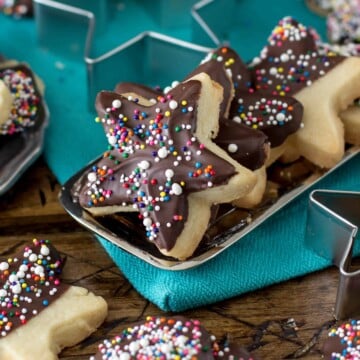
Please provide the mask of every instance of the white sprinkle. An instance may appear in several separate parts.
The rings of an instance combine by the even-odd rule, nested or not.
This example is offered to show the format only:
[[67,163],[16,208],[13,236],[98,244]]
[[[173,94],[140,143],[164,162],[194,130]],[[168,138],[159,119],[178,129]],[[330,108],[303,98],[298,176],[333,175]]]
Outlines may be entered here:
[[145,170],[149,169],[150,167],[150,162],[145,160],[144,160],[142,161],[141,161],[138,165],[140,169]]
[[278,113],[276,116],[276,120],[279,121],[284,121],[285,119],[285,114],[281,113]]
[[114,101],[113,99],[112,105],[113,107],[118,109],[119,108],[121,107],[121,101],[119,99],[115,99]]
[[108,140],[109,144],[113,146],[114,145],[117,143],[117,139],[116,136],[112,136],[114,135],[110,136],[109,135]]
[[285,54],[281,54],[280,59],[282,62],[286,62],[289,61],[289,57],[288,54],[284,53]]
[[178,105],[177,101],[173,100],[172,99],[169,103],[169,105],[170,109],[175,110],[178,106]]
[[[97,177],[96,173],[94,172],[90,172],[87,177],[90,182],[92,182],[96,181]],[[36,260],[37,259],[33,260],[36,261]]]
[[181,185],[177,183],[173,183],[172,186],[172,188],[171,189],[175,196],[176,195],[181,195],[183,191]]
[[40,252],[41,252],[42,255],[46,256],[50,254],[50,250],[46,245],[42,245],[41,248]]
[[148,218],[144,218],[143,223],[144,226],[146,227],[150,227],[152,225],[152,221],[151,218],[147,217]]
[[166,148],[164,147],[163,147],[159,149],[157,154],[159,157],[159,158],[163,159],[167,157],[168,153]]
[[3,271],[8,269],[9,268],[9,264],[6,262],[1,262],[0,265],[0,271]]
[[174,175],[174,171],[171,169],[167,169],[165,172],[166,179],[167,178],[172,178]]
[[238,150],[238,146],[235,144],[229,144],[228,147],[228,152],[233,153],[234,153]]

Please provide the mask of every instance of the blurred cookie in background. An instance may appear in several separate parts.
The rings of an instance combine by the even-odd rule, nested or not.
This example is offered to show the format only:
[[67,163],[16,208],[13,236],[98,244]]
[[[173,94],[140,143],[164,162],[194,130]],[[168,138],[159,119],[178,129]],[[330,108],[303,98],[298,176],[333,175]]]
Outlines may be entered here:
[[7,15],[13,16],[18,18],[27,17],[32,17],[33,15],[33,4],[32,0],[0,0],[0,12],[1,12]]

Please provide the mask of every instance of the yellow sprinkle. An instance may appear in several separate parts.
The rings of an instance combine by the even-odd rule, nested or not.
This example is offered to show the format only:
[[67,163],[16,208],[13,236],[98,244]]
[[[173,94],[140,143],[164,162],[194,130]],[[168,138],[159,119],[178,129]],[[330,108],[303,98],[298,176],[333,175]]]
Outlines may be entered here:
[[171,112],[169,111],[165,111],[164,115],[167,117],[169,117],[171,114]]
[[181,105],[185,106],[186,104],[187,106],[187,101],[186,100],[182,100],[181,103]]
[[166,192],[160,192],[160,196],[163,197],[165,197],[166,196]]

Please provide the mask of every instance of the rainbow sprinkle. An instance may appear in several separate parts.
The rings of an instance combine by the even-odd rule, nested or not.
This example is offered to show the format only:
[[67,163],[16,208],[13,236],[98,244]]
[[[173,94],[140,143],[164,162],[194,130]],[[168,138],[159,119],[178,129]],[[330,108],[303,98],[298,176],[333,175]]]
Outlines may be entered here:
[[22,131],[26,128],[33,126],[37,118],[39,108],[40,98],[35,87],[33,78],[25,73],[24,70],[6,69],[0,71],[0,79],[3,80],[13,96],[13,101],[12,108],[10,112],[8,120],[0,126],[0,135],[11,135]]
[[37,315],[42,309],[47,307],[53,299],[57,296],[60,283],[59,277],[63,262],[59,256],[54,256],[49,240],[41,240],[33,239],[32,245],[25,247],[20,256],[11,257],[0,262],[0,336],[5,337],[13,329],[28,322],[32,317]]

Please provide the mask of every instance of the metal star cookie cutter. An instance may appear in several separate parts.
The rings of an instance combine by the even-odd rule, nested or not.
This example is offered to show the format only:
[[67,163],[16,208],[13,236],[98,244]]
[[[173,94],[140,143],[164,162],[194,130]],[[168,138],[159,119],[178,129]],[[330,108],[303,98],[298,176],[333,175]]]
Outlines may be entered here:
[[[34,6],[38,40],[41,47],[83,62],[86,67],[87,77],[88,100],[89,106],[92,110],[96,94],[103,89],[111,89],[120,81],[128,81],[139,82],[154,86],[158,85],[163,86],[167,85],[175,79],[181,79],[196,66],[211,49],[207,47],[189,42],[154,31],[143,31],[119,44],[108,43],[107,51],[105,46],[100,49],[96,40],[108,25],[115,1],[94,0],[90,2],[85,0],[72,1],[68,0],[57,1],[49,0],[34,0]],[[168,24],[172,18],[162,22]],[[62,42],[55,41],[61,36]],[[166,79],[166,74],[172,77]],[[194,0],[187,0],[188,4]]]
[[[229,29],[234,22],[236,11],[235,11],[236,0],[224,0],[220,1],[210,0],[202,0],[193,6],[191,10],[192,17],[196,20],[193,26],[193,37],[195,42],[205,44],[211,47],[217,47],[228,42],[229,42]],[[219,21],[219,13],[222,17],[228,19],[225,21]]]
[[330,261],[339,268],[339,281],[334,311],[334,314],[337,319],[344,319],[360,315],[360,269],[354,270],[352,264],[352,256],[356,238],[359,237],[358,229],[360,225],[360,192],[352,191],[315,190],[310,193],[309,201],[305,240],[306,245],[313,249],[319,255]]

